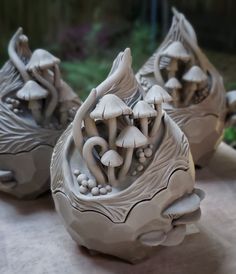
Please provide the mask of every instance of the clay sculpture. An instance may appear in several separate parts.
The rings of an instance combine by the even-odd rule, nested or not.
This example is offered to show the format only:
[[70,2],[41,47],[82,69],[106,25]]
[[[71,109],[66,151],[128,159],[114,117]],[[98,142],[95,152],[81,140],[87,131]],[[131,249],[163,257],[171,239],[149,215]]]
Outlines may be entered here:
[[170,246],[179,244],[183,241],[186,231],[186,225],[197,221],[200,216],[200,202],[203,197],[203,191],[194,188],[194,167],[187,139],[183,133],[162,109],[162,104],[171,101],[171,96],[159,86],[153,86],[146,95],[136,80],[131,67],[131,51],[127,49],[118,55],[114,62],[110,73],[105,81],[92,90],[78,111],[73,122],[62,135],[54,149],[51,165],[51,188],[57,211],[61,216],[69,233],[78,244],[85,247],[92,252],[99,252],[112,255],[128,261],[134,263],[150,255],[160,246]]
[[41,49],[37,49],[32,53],[28,45],[28,40],[27,36],[23,34],[23,30],[20,27],[10,40],[8,48],[9,58],[0,71],[0,191],[9,193],[20,198],[32,198],[49,189],[49,169],[51,156],[54,145],[61,134],[70,121],[72,121],[75,113],[80,104],[79,99],[69,86],[61,79],[59,66],[60,60],[45,50]]
[[174,15],[171,27],[163,42],[153,55],[138,72],[136,76],[146,93],[152,86],[157,84],[166,88],[172,97],[173,101],[163,106],[166,111],[185,133],[189,141],[195,165],[202,166],[206,164],[221,140],[223,132],[226,112],[226,106],[225,91],[222,79],[218,72],[202,52],[198,45],[196,35],[194,29],[184,16],[173,8]]

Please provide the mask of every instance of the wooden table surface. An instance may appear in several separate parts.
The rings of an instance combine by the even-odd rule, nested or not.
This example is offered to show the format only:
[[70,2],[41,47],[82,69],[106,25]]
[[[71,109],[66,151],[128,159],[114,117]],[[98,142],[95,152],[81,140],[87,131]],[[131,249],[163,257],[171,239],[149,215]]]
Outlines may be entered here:
[[151,258],[136,265],[132,265],[113,258],[102,256],[89,256],[86,251],[78,247],[64,228],[61,221],[55,211],[52,199],[49,193],[33,201],[21,201],[0,193],[0,274],[83,274],[155,274],[236,274],[236,152],[222,142],[211,162],[207,167],[197,171],[196,185],[206,191],[206,197],[202,204],[202,217],[197,226],[201,232],[186,237],[181,245],[174,247],[163,247]]

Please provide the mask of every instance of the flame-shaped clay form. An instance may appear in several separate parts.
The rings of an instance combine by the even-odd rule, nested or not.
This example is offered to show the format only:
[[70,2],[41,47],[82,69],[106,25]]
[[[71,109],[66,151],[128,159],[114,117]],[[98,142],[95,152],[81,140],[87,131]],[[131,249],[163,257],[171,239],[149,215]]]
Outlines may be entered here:
[[194,163],[201,166],[206,164],[208,160],[221,140],[225,121],[226,107],[225,91],[222,79],[218,72],[202,52],[198,45],[196,35],[194,29],[186,19],[184,15],[173,9],[174,14],[171,28],[163,42],[157,50],[138,72],[136,76],[146,93],[153,85],[157,84],[166,88],[173,99],[172,103],[165,104],[163,107],[170,116],[180,127],[186,135],[189,141],[193,157]]
[[59,65],[60,60],[45,50],[40,49],[35,50],[32,54],[28,46],[28,38],[23,34],[23,30],[19,28],[10,41],[8,46],[9,60],[5,64],[0,71],[0,177],[0,191],[9,193],[20,198],[32,198],[49,189],[49,169],[51,156],[53,148],[57,140],[65,128],[73,118],[80,104],[80,100],[68,85],[61,79],[60,74]]
[[131,262],[135,262],[150,255],[158,245],[167,246],[179,244],[184,238],[187,224],[197,221],[200,216],[200,202],[203,192],[194,190],[194,168],[188,142],[183,133],[161,108],[162,102],[168,102],[171,98],[167,92],[160,87],[156,86],[145,96],[141,86],[137,83],[131,67],[131,51],[127,49],[118,55],[106,80],[93,89],[78,111],[73,122],[62,135],[54,150],[51,165],[51,187],[57,211],[62,217],[69,232],[75,241],[91,250],[116,256]]

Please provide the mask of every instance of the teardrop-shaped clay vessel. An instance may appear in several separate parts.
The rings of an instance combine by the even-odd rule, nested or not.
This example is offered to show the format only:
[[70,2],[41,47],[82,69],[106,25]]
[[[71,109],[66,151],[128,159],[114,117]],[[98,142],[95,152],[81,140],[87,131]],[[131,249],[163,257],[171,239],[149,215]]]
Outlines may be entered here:
[[5,64],[0,71],[0,191],[8,193],[20,198],[33,198],[49,189],[49,169],[51,156],[54,145],[64,130],[73,118],[76,111],[80,105],[80,101],[76,95],[68,85],[61,79],[60,74],[59,65],[60,60],[44,50],[36,50],[32,53],[28,46],[28,38],[23,34],[23,30],[19,28],[10,41],[8,46],[9,60]]
[[[51,188],[57,211],[61,216],[68,231],[76,242],[90,250],[112,255],[134,263],[153,254],[158,246],[173,245],[179,244],[185,237],[186,225],[184,217],[199,209],[202,192],[194,190],[194,167],[187,139],[183,133],[178,127],[161,108],[162,102],[171,99],[167,92],[157,88],[149,95],[145,96],[141,86],[136,82],[131,66],[131,51],[127,49],[118,55],[114,62],[112,70],[105,81],[93,89],[78,111],[73,122],[62,135],[54,150],[51,165]],[[200,214],[192,218],[193,222],[199,220]],[[191,218],[187,217],[186,223],[191,223]],[[178,219],[180,224],[173,225]]]
[[163,107],[173,120],[177,123],[187,136],[195,164],[202,166],[206,164],[220,142],[222,138],[225,120],[226,106],[225,90],[222,79],[219,73],[202,52],[198,45],[196,35],[194,29],[184,16],[184,15],[173,9],[174,14],[171,27],[162,44],[138,72],[136,76],[146,93],[152,86],[157,84],[166,88],[173,99],[172,103],[165,104]]

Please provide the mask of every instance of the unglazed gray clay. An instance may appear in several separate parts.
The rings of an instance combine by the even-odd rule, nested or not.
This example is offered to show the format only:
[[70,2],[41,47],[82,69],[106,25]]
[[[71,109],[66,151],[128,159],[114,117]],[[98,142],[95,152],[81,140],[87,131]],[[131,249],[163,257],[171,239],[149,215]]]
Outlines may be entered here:
[[155,85],[145,96],[142,88],[137,82],[132,71],[130,50],[126,49],[118,55],[106,80],[93,89],[78,111],[73,122],[62,135],[54,149],[51,165],[51,187],[57,211],[61,216],[69,233],[78,244],[90,250],[112,255],[134,263],[150,255],[160,246],[170,246],[179,244],[183,241],[186,231],[186,224],[196,222],[200,217],[200,202],[203,197],[203,191],[194,189],[194,167],[187,139],[183,133],[162,109],[162,102],[168,102],[172,99],[165,90]]
[[0,191],[9,193],[20,198],[32,198],[49,189],[49,170],[50,160],[53,148],[56,142],[63,130],[73,118],[73,115],[80,104],[78,98],[69,86],[61,79],[60,75],[59,64],[60,60],[45,50],[38,49],[31,53],[28,44],[28,39],[20,28],[14,35],[10,41],[8,46],[9,60],[5,64],[0,71]]
[[157,50],[138,72],[136,76],[146,93],[152,86],[157,84],[166,88],[173,99],[173,102],[164,105],[164,108],[170,116],[180,127],[186,135],[189,141],[193,157],[194,163],[201,166],[205,164],[213,153],[215,149],[222,139],[226,110],[226,106],[225,91],[222,79],[218,72],[202,52],[198,45],[196,35],[194,29],[184,16],[184,15],[173,9],[174,14],[171,28],[163,42]]

